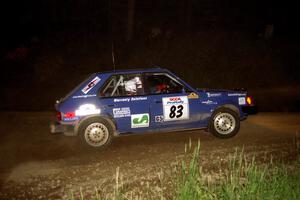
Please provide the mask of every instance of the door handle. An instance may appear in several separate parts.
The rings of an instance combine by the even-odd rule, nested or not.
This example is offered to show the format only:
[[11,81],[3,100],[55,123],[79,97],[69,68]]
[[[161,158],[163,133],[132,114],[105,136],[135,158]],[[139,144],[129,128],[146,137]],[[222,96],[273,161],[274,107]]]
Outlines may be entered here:
[[163,102],[159,100],[155,100],[155,103],[161,103]]
[[108,104],[107,107],[114,107],[116,105],[112,104]]

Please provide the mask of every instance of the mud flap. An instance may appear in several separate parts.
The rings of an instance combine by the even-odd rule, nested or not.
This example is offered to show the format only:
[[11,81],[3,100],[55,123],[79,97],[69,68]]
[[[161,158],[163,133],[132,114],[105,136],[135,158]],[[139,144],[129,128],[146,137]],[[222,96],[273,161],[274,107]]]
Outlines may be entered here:
[[67,136],[72,136],[76,135],[74,133],[74,127],[70,125],[64,125],[57,122],[51,122],[49,126],[50,130],[50,133],[53,134],[62,134],[62,133]]

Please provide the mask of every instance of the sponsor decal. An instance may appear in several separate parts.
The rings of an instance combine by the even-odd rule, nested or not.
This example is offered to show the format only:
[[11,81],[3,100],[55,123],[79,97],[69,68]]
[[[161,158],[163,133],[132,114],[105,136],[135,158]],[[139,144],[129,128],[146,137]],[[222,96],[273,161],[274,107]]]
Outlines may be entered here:
[[147,100],[147,97],[131,97],[131,101],[138,101],[143,100]]
[[164,122],[164,117],[161,115],[157,115],[159,116],[155,116],[155,122],[160,123],[160,122]]
[[168,97],[170,98],[166,98],[162,99],[166,101],[164,102],[168,105],[176,105],[183,104],[184,103],[184,99],[183,101],[182,97]]
[[210,97],[218,97],[222,95],[221,93],[213,93],[207,92],[207,96]]
[[78,117],[75,117],[71,118],[64,118],[63,120],[67,122],[71,121],[75,121],[79,119]]
[[131,115],[131,128],[136,128],[149,127],[149,115],[148,113],[145,113],[141,114],[137,114]]
[[78,116],[83,116],[95,114],[100,114],[101,110],[100,112],[100,109],[97,109],[95,105],[91,104],[83,104],[85,105],[81,105],[78,110],[75,111],[75,115]]
[[246,94],[244,93],[228,93],[228,96],[246,96]]
[[118,99],[114,99],[114,102],[130,102],[130,98],[116,98]]
[[92,95],[81,95],[71,97],[74,99],[80,98],[84,98],[95,97],[98,95],[94,94]]
[[114,118],[129,117],[130,117],[131,114],[130,109],[129,107],[125,107],[121,108],[114,108],[113,110],[113,114]]
[[238,99],[239,105],[245,105],[246,104],[246,100],[245,97],[241,97],[239,98]]
[[85,94],[87,94],[97,83],[101,80],[97,75],[93,80],[88,83],[81,91]]
[[199,95],[193,92],[188,95],[188,99],[198,99],[199,97]]
[[189,119],[189,105],[187,96],[178,96],[174,97],[167,97],[162,99],[163,105],[164,121],[169,121],[180,120]]
[[117,98],[112,101],[116,102],[123,102],[138,101],[147,100],[147,97],[133,97],[129,98]]
[[200,103],[209,105],[213,104],[217,104],[218,103],[210,100],[206,100],[208,101],[203,101]]

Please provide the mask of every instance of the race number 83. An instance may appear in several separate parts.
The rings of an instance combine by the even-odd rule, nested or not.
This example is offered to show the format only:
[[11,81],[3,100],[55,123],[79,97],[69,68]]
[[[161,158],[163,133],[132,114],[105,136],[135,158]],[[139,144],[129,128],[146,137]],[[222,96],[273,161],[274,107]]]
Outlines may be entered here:
[[189,117],[189,107],[188,100],[186,96],[179,96],[175,97],[171,97],[163,98],[163,103],[164,121],[182,120],[190,118]]
[[184,109],[183,105],[178,105],[177,107],[174,105],[170,107],[170,112],[169,117],[172,118],[177,117],[175,118],[180,118],[183,114],[183,109]]

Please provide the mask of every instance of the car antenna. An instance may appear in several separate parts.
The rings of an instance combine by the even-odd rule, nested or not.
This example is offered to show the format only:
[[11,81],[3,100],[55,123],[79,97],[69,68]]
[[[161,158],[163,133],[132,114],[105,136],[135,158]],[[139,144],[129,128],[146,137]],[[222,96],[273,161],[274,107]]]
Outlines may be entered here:
[[114,44],[113,30],[112,25],[112,0],[109,0],[109,11],[110,9],[109,16],[109,25],[111,37],[111,53],[112,59],[113,69],[115,72],[116,68],[115,59]]
[[114,44],[112,40],[112,46],[111,44],[112,52],[112,60],[114,72],[116,70],[115,61],[115,57],[114,48]]

